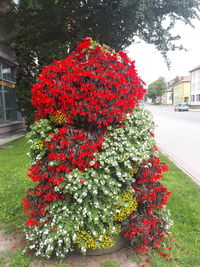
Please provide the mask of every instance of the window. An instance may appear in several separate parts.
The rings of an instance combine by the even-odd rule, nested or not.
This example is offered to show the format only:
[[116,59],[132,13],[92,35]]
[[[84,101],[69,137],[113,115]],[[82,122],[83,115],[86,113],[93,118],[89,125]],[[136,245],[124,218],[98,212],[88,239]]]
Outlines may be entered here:
[[194,102],[195,100],[195,95],[191,95],[191,101]]
[[2,94],[1,85],[0,87],[0,123],[3,122],[3,107]]
[[14,69],[13,67],[8,65],[9,64],[3,63],[2,66],[2,76],[3,80],[12,81],[16,80],[14,78]]
[[200,101],[200,94],[197,94],[196,97],[196,101]]
[[8,64],[3,62],[0,62],[0,123],[8,121],[12,121],[17,120],[17,114],[16,101],[15,90],[15,86],[14,79],[15,81],[14,72],[14,68]]

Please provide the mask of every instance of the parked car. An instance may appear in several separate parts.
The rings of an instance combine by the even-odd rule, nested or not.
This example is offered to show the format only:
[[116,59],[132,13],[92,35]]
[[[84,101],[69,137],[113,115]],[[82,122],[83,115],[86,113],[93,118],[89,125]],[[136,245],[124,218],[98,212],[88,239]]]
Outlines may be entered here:
[[189,111],[189,108],[187,104],[186,103],[183,103],[176,105],[174,110],[177,111]]

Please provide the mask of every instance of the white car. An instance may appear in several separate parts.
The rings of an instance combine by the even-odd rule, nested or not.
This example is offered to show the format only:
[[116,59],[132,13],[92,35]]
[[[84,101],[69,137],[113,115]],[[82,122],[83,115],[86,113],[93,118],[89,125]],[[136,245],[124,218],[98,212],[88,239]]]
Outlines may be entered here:
[[176,105],[174,110],[177,111],[189,111],[189,108],[187,104],[185,103],[180,104]]

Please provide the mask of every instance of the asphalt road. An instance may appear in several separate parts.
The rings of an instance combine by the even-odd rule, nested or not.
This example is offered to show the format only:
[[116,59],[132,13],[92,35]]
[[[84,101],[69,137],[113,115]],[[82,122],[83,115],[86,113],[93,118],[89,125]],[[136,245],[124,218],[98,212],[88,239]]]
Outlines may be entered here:
[[200,184],[200,111],[179,112],[175,112],[172,107],[165,107],[145,106],[153,114],[154,121],[157,126],[155,132],[155,136],[158,147],[167,155],[178,165],[188,173],[196,182]]

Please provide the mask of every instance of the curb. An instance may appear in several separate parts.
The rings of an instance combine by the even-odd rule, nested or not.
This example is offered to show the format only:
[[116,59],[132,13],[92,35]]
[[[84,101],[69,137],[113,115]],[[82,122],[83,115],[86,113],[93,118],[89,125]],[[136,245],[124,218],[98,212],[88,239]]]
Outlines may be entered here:
[[19,138],[25,135],[26,133],[26,131],[24,130],[19,130],[21,131],[17,131],[5,134],[1,134],[0,137],[0,146],[6,144]]
[[183,171],[192,178],[193,181],[200,185],[200,172],[198,172],[193,169],[185,162],[179,158],[174,154],[171,152],[165,147],[158,143],[157,144],[157,145],[160,151],[165,155]]

